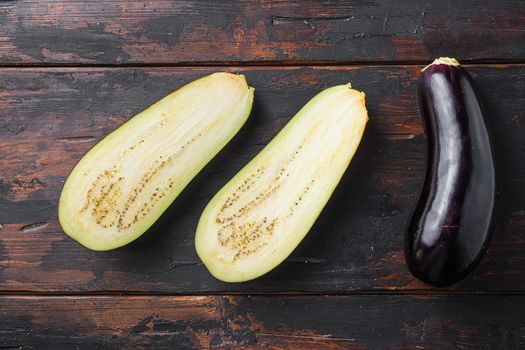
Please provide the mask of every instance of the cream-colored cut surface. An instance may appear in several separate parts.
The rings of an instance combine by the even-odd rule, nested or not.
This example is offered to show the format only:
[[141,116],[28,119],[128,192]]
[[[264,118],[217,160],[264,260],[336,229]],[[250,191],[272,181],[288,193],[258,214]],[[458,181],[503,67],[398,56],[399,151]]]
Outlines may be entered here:
[[172,93],[137,115],[107,136],[87,153],[75,167],[64,185],[59,204],[59,220],[66,233],[87,247],[96,250],[105,250],[122,246],[137,238],[148,229],[191,180],[237,132],[247,119],[251,109],[254,89],[248,87],[244,76],[225,73],[216,73],[197,80]]
[[305,236],[319,215],[349,164],[361,139],[367,120],[364,94],[352,89],[349,84],[326,89],[308,102],[274,139],[227,184],[220,190],[207,206],[199,222],[196,235],[196,251],[210,272],[218,279],[229,282],[238,282],[253,279],[271,270],[285,259]]

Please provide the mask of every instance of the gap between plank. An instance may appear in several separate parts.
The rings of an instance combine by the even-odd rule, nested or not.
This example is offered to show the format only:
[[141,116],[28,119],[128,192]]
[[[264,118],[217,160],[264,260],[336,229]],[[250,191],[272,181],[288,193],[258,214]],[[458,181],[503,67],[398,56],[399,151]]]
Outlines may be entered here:
[[226,292],[207,292],[185,293],[175,293],[124,291],[106,291],[84,292],[56,292],[34,291],[0,291],[0,298],[5,296],[22,297],[103,297],[119,297],[142,296],[169,297],[191,297],[214,296],[251,297],[309,297],[332,296],[346,297],[357,296],[414,296],[437,297],[482,296],[525,296],[525,291],[500,292],[478,291],[474,292],[470,291],[454,291],[424,290],[413,289],[409,290],[392,292],[387,290],[369,291],[343,292],[285,292],[281,293],[277,292],[264,293]]
[[[312,67],[337,66],[375,67],[390,66],[421,66],[428,65],[432,60],[405,61],[299,61],[292,60],[288,61],[214,61],[192,62],[166,63],[112,63],[108,64],[86,63],[43,63],[39,62],[31,63],[0,63],[0,68],[147,68],[151,67],[157,68],[178,67],[182,68],[201,67],[286,67],[301,67],[305,66]],[[524,60],[506,60],[502,59],[472,60],[460,60],[461,65],[520,65],[525,64]]]

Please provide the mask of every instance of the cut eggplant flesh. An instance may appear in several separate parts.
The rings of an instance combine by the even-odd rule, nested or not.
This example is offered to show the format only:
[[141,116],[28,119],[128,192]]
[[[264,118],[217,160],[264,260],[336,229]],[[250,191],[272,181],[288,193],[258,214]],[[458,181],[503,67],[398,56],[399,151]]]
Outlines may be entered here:
[[83,245],[94,250],[108,250],[127,244],[143,234],[159,217],[191,180],[239,130],[249,115],[253,99],[253,89],[248,86],[244,76],[227,73],[215,73],[192,82],[167,96],[134,117],[100,141],[77,164],[66,181],[59,201],[59,221],[65,232]]
[[249,280],[265,274],[283,261],[301,241],[309,231],[333,192],[356,151],[368,119],[364,94],[353,89],[347,84],[326,89],[307,103],[273,140],[228,183],[220,190],[207,206],[199,222],[196,235],[196,251],[212,275],[221,281],[236,282]]

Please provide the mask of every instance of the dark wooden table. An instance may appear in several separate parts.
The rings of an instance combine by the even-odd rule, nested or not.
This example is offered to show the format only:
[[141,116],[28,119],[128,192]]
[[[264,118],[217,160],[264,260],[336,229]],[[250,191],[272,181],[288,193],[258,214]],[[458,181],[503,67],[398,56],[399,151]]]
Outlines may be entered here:
[[[308,1],[167,1],[18,0],[0,3],[0,349],[31,349],[175,349],[198,348],[324,349],[369,348],[409,349],[468,348],[474,349],[525,348],[525,2],[521,0],[481,1],[404,0]],[[57,221],[57,200],[68,173],[85,152],[117,126],[158,99],[187,82],[211,72],[224,70],[243,73],[256,90],[253,114],[236,138],[205,168],[147,234],[128,246],[109,252],[91,252],[64,235]],[[223,284],[210,276],[195,253],[193,238],[198,217],[211,196],[281,129],[299,107],[324,87],[348,82],[366,93],[370,121],[357,154],[334,195],[308,236],[285,262],[261,279],[241,284]],[[421,66],[442,55],[458,58],[472,73],[490,120],[497,154],[500,186],[498,212],[492,244],[480,266],[462,282],[447,289],[433,289],[415,280],[405,268],[402,246],[405,224],[424,178],[426,142],[416,104],[415,83]]]

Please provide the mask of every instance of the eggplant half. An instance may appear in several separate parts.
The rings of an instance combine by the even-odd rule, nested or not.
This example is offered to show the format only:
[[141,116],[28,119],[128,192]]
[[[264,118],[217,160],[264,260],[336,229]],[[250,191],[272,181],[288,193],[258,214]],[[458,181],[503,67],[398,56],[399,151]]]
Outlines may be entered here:
[[95,250],[108,250],[127,244],[140,236],[152,225],[192,179],[226,144],[237,132],[245,122],[251,110],[254,90],[248,86],[244,76],[227,73],[215,73],[192,82],[167,96],[132,118],[99,142],[75,166],[64,185],[59,202],[59,220],[64,232],[86,247]]
[[405,254],[407,265],[412,274],[428,284],[438,287],[447,286],[462,279],[477,265],[487,248],[489,242],[494,212],[496,188],[494,159],[487,125],[470,76],[466,70],[453,58],[439,58],[424,69],[419,81],[418,94],[421,115],[423,120],[428,144],[427,168],[425,181],[418,201],[409,223],[405,238]]
[[197,253],[211,274],[221,281],[238,282],[254,279],[268,272],[285,260],[306,235],[326,204],[348,166],[358,146],[368,119],[364,94],[355,90],[349,84],[337,86],[324,90],[307,103],[291,120],[271,142],[218,192],[207,206],[198,223],[195,241]]

